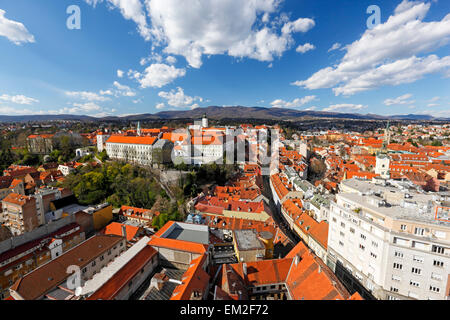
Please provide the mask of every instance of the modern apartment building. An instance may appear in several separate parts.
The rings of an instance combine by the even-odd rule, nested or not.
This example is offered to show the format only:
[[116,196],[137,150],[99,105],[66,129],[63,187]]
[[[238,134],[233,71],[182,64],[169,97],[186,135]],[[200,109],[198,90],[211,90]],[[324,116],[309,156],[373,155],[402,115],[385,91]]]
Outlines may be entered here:
[[443,219],[438,220],[435,216],[436,207],[446,205],[446,199],[437,193],[429,193],[419,192],[404,185],[393,186],[388,180],[384,185],[376,184],[366,180],[349,179],[341,183],[343,191],[336,196],[336,202],[331,202],[330,211],[328,245],[328,264],[348,287],[359,290],[363,297],[371,295],[378,299],[450,299],[450,221]]
[[2,200],[2,210],[1,219],[5,226],[9,228],[14,235],[19,235],[31,231],[39,226],[39,220],[36,207],[36,199],[32,197],[22,195],[14,193],[11,193]]

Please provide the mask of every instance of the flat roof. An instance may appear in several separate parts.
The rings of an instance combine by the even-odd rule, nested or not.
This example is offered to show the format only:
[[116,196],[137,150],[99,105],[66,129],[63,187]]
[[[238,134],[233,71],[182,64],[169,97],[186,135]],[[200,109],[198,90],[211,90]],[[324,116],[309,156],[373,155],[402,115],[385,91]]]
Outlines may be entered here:
[[186,223],[174,222],[161,236],[161,238],[165,238],[177,240],[186,241],[204,244],[209,244],[209,230],[208,226]]
[[249,230],[235,230],[234,233],[234,237],[239,250],[248,250],[263,249],[265,248],[261,241],[258,239],[258,235],[256,231],[251,229]]

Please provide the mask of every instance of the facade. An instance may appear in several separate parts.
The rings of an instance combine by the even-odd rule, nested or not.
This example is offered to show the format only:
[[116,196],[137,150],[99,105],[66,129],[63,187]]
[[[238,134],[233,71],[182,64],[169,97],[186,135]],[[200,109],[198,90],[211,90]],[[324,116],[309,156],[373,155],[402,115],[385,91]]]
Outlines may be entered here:
[[5,251],[0,254],[0,299],[6,299],[9,295],[9,287],[22,276],[50,261],[82,242],[85,238],[84,230],[76,223],[71,223],[45,236],[29,241]]
[[436,220],[434,211],[436,206],[440,204],[439,196],[385,186],[375,185],[368,181],[359,181],[352,179],[344,182],[353,185],[350,189],[358,187],[359,192],[349,192],[337,194],[336,201],[331,203],[330,216],[330,228],[328,242],[328,262],[337,275],[347,280],[347,284],[379,299],[449,299],[450,284],[448,275],[450,274],[450,222]]
[[35,198],[13,193],[11,193],[2,200],[2,220],[5,226],[9,228],[14,235],[19,235],[33,230],[39,226],[39,221],[36,206],[36,200]]
[[43,134],[39,135],[31,135],[27,137],[27,146],[30,153],[41,154],[48,154],[52,152],[53,150],[53,136],[55,135],[49,134]]
[[80,270],[80,282],[82,284],[90,279],[112,261],[123,253],[126,249],[126,239],[120,236],[110,235],[97,235],[83,242],[70,250],[22,277],[11,286],[10,291],[11,296],[16,300],[59,300],[76,299],[75,288],[70,288],[69,283],[73,282],[73,276],[66,272],[70,266],[78,266]]
[[102,132],[100,132],[97,136],[97,148],[98,152],[102,152],[105,148],[106,141],[110,138],[110,135],[106,134],[105,134]]
[[386,179],[390,177],[389,171],[390,165],[390,159],[388,155],[380,153],[376,157],[376,161],[375,174],[379,174],[382,178]]
[[157,251],[148,245],[149,237],[144,237],[118,257],[98,273],[82,287],[82,297],[88,300],[126,300],[130,298],[150,275],[158,265],[158,258]]
[[258,233],[254,230],[233,230],[233,242],[235,250],[236,256],[239,262],[247,262],[263,260],[266,255],[266,248],[263,242],[259,238]]
[[116,136],[112,135],[106,142],[106,151],[109,157],[113,159],[122,160],[135,163],[142,165],[150,165],[154,162],[152,161],[153,155],[153,146],[157,139],[153,137],[127,136]]

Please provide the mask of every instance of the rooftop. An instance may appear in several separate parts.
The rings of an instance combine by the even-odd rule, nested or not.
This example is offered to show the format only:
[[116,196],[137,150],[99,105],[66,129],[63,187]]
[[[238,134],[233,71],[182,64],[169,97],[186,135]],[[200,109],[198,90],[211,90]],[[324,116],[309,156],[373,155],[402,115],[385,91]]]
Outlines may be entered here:
[[254,230],[234,230],[234,238],[238,247],[238,250],[248,250],[263,249],[265,248],[262,242],[259,240],[257,232]]

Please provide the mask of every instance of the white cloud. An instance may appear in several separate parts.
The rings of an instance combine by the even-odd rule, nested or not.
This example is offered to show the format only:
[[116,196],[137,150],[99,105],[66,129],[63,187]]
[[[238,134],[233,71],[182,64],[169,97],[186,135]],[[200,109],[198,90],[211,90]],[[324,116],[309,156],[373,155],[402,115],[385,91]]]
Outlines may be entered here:
[[426,106],[428,107],[433,107],[438,106],[441,104],[431,103]]
[[74,113],[80,112],[86,112],[90,113],[94,111],[97,111],[102,110],[102,107],[92,102],[89,102],[81,104],[77,103],[73,103],[74,108],[71,110],[77,110],[72,112]]
[[404,95],[403,95],[393,99],[388,99],[384,100],[384,104],[387,106],[394,105],[401,105],[412,104],[416,101],[414,100],[407,100],[412,97],[412,94],[406,94]]
[[330,52],[336,50],[340,48],[341,48],[341,44],[339,43],[334,43],[330,49],[327,51]]
[[327,108],[324,108],[323,111],[327,111],[330,112],[334,111],[345,112],[353,112],[359,110],[361,110],[367,108],[367,105],[355,104],[334,104],[336,105],[331,105]]
[[113,95],[113,92],[112,91],[108,89],[109,90],[100,90],[100,95]]
[[180,87],[178,87],[176,91],[173,89],[169,92],[162,91],[158,93],[158,96],[167,100],[167,104],[174,107],[179,108],[191,108],[191,109],[199,107],[197,103],[193,103],[197,101],[202,102],[204,98],[198,97],[193,97],[186,95],[185,96],[184,90]]
[[315,26],[315,24],[314,20],[307,18],[300,18],[293,22],[289,22],[284,25],[282,29],[282,33],[286,34],[294,32],[301,32],[305,33],[311,29]]
[[5,115],[26,115],[39,114],[39,111],[36,111],[28,109],[19,109],[15,107],[5,106],[0,105],[0,114]]
[[308,52],[306,51],[314,50],[315,48],[315,46],[309,43],[305,43],[304,45],[300,45],[296,48],[296,52],[303,53]]
[[176,58],[172,56],[168,56],[166,59],[166,62],[170,64],[174,64],[178,61],[177,60]]
[[124,72],[122,70],[118,69],[117,72],[117,76],[120,78],[122,78],[124,74]]
[[23,95],[17,95],[13,96],[5,94],[4,94],[0,96],[0,100],[1,100],[18,104],[21,104],[30,105],[34,103],[38,103],[40,101],[38,100],[33,98],[27,97]]
[[180,69],[164,64],[153,64],[146,68],[143,74],[137,73],[132,72],[132,74],[139,82],[142,88],[153,87],[160,88],[172,82],[176,79],[185,75],[186,71],[185,69]]
[[110,100],[110,98],[104,97],[103,94],[107,94],[105,93],[109,91],[101,91],[101,95],[94,92],[82,91],[66,91],[65,94],[70,97],[90,101],[105,101]]
[[313,96],[306,96],[302,98],[297,98],[290,102],[279,99],[277,99],[271,102],[272,107],[283,108],[291,108],[300,107],[312,101],[317,100],[317,96],[311,95]]
[[321,69],[306,80],[293,82],[294,85],[311,89],[332,88],[335,94],[349,95],[386,85],[395,85],[414,82],[431,73],[444,72],[448,71],[450,56],[440,58],[435,55],[416,57],[421,53],[425,53],[448,44],[450,39],[450,14],[448,14],[440,21],[422,22],[430,8],[431,3],[410,2],[405,0],[397,8],[394,15],[390,16],[386,22],[372,29],[366,30],[360,39],[345,47],[346,53],[338,65]]
[[439,98],[441,97],[437,96],[435,97],[434,97],[427,102],[435,102],[441,99]]
[[[234,57],[242,58],[246,57],[262,61],[271,61],[276,57],[281,56],[293,43],[292,32],[306,32],[315,25],[314,20],[301,18],[294,21],[284,23],[280,33],[279,26],[267,26],[268,14],[275,12],[280,2],[279,0],[253,0],[249,1],[235,0],[222,1],[200,0],[195,1],[175,0],[146,0],[147,10],[151,19],[152,29],[152,34],[157,45],[164,46],[164,53],[184,56],[190,65],[195,68],[199,68],[202,64],[202,55],[227,54]],[[260,26],[261,21],[264,25]]]
[[117,88],[116,94],[124,96],[132,97],[136,96],[136,93],[128,86],[120,84],[118,81],[114,81],[113,85]]
[[161,109],[165,108],[165,104],[164,103],[160,103],[156,105],[156,109]]
[[[147,41],[151,39],[151,31],[147,23],[146,13],[145,12],[144,7],[140,0],[105,0],[110,8],[118,8],[125,19],[134,21],[137,25],[139,34]],[[95,8],[96,4],[103,2],[103,0],[85,0],[85,2],[91,5]]]
[[24,43],[35,43],[35,38],[27,29],[22,23],[16,21],[10,20],[5,17],[5,11],[0,8],[0,36],[3,36],[7,38],[12,42],[17,45]]

